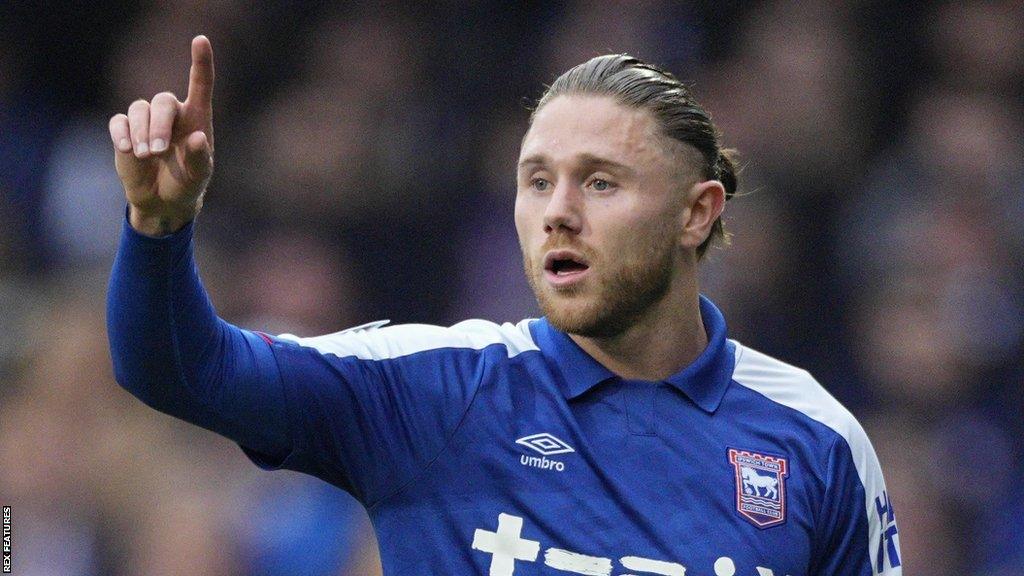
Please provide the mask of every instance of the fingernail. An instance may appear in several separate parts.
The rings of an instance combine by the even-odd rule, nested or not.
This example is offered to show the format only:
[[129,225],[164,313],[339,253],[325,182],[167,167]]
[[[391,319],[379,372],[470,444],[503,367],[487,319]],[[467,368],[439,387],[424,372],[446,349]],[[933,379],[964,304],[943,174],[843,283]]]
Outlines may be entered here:
[[130,142],[127,138],[123,138],[118,142],[118,147],[121,152],[126,152],[130,151],[132,147]]
[[146,154],[149,150],[148,144],[145,142],[139,142],[137,145],[135,150],[137,155]]
[[150,148],[152,152],[157,153],[164,151],[167,147],[167,144],[165,140],[158,138],[152,141]]

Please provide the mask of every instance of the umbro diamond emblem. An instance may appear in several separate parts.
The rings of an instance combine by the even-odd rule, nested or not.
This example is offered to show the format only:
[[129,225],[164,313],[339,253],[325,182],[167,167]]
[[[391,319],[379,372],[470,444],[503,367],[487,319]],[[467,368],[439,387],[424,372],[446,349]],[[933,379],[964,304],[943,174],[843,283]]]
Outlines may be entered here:
[[528,447],[544,456],[549,456],[573,452],[576,451],[563,441],[549,433],[540,433],[526,436],[515,441],[516,443]]

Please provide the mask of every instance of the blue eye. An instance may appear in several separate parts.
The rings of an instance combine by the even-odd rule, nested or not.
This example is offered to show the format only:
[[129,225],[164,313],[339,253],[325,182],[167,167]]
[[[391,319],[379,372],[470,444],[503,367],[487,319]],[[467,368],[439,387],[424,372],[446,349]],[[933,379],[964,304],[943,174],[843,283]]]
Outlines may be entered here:
[[610,183],[604,180],[600,179],[595,179],[592,183],[593,188],[598,191],[605,191],[612,187]]
[[532,181],[533,188],[539,191],[543,191],[547,189],[549,182],[541,178],[537,178]]

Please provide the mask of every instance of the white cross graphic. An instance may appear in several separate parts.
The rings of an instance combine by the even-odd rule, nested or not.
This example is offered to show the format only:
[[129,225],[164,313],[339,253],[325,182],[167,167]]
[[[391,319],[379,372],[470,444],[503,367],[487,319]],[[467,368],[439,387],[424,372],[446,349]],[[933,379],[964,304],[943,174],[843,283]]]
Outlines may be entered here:
[[540,548],[540,542],[520,538],[523,524],[523,518],[502,513],[499,516],[497,532],[492,532],[481,529],[475,530],[472,548],[478,550],[492,554],[489,576],[513,576],[516,560],[533,561],[537,559]]

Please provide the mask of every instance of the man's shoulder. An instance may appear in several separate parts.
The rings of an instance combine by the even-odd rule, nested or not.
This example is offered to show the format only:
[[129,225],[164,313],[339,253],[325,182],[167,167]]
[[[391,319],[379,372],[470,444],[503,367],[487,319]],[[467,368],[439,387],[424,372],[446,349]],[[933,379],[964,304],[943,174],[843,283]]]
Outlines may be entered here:
[[340,356],[355,356],[361,359],[374,360],[392,359],[435,350],[480,350],[496,345],[503,346],[509,357],[538,349],[532,337],[529,326],[533,319],[525,319],[515,323],[498,323],[481,319],[468,319],[450,326],[443,326],[427,324],[406,324],[390,325],[388,320],[376,321],[324,335],[309,337],[300,337],[293,334],[282,334],[277,337],[303,347],[314,348],[322,353]]
[[[771,401],[787,407],[794,418],[804,418],[815,421],[830,431],[828,458],[825,462],[829,470],[828,476],[835,499],[831,505],[838,508],[840,517],[858,520],[868,518],[867,528],[866,555],[870,555],[870,566],[882,569],[882,553],[889,557],[890,570],[886,574],[900,575],[898,548],[898,540],[893,539],[897,532],[880,464],[871,442],[858,420],[808,372],[737,343],[734,382],[761,395]],[[843,490],[842,486],[856,488]]]
[[854,451],[869,443],[865,431],[854,415],[807,371],[736,342],[736,361],[733,376],[734,382],[764,397],[768,400],[791,409],[800,418],[805,418],[823,425],[843,438]]

